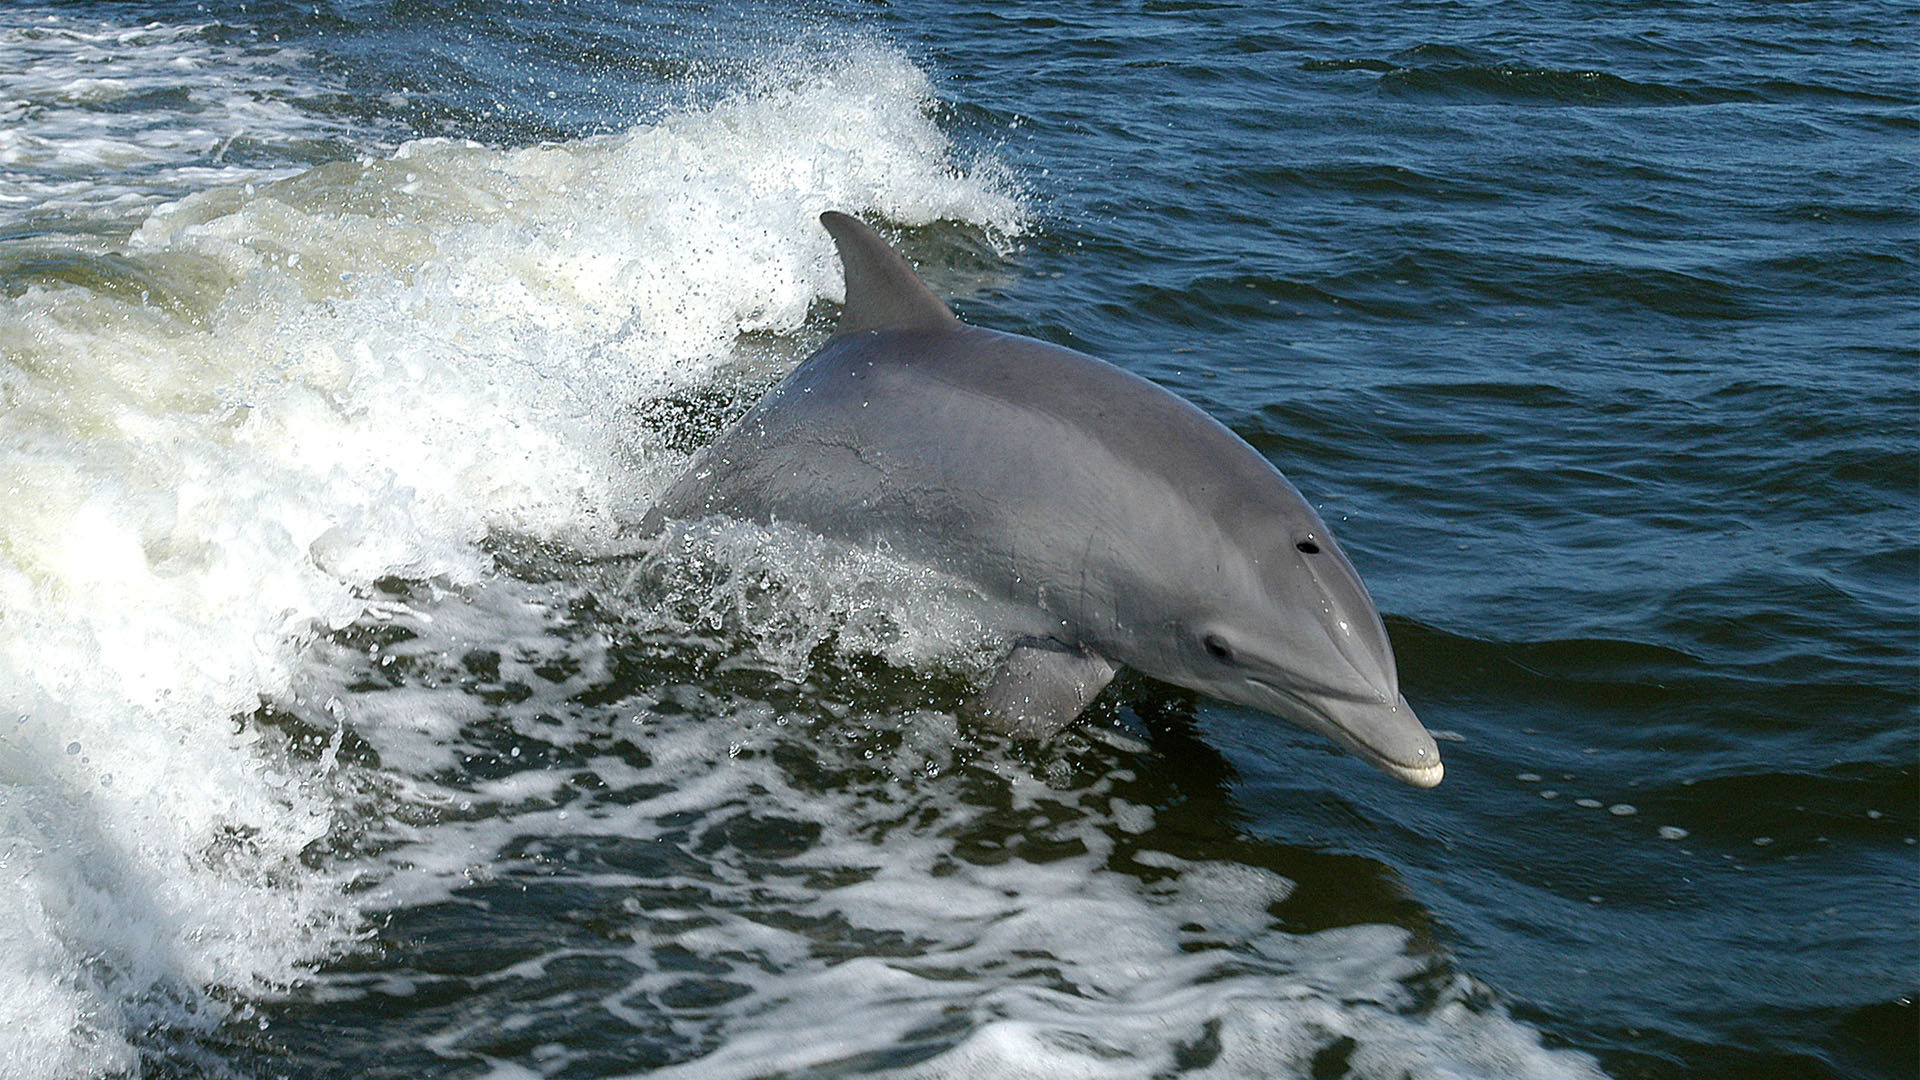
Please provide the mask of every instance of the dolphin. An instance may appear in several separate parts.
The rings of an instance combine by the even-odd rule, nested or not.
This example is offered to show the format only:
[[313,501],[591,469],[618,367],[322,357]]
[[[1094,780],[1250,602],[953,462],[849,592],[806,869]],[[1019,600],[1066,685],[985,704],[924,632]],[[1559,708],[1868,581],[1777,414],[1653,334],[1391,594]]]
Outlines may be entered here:
[[1211,697],[1270,713],[1323,734],[1383,771],[1416,787],[1434,787],[1444,774],[1436,745],[1401,694],[1390,641],[1367,590],[1318,513],[1266,458],[1198,407],[1141,377],[1074,350],[961,322],[882,238],[854,217],[829,211],[819,218],[835,243],[845,274],[846,301],[833,336],[695,459],[647,513],[640,531],[656,531],[668,520],[722,516],[761,523],[787,522],[841,542],[876,546],[958,576],[1002,604],[1010,648],[971,710],[982,721],[1017,736],[1045,739],[1070,724],[1122,666]]

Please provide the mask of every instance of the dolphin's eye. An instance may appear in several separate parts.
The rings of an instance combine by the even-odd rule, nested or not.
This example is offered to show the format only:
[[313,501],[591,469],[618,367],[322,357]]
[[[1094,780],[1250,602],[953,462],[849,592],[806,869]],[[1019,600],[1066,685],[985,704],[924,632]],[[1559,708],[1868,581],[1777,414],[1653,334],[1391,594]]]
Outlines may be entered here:
[[1305,538],[1295,543],[1296,550],[1304,554],[1312,555],[1320,553],[1321,549],[1317,542],[1311,538]]
[[1207,635],[1204,639],[1203,644],[1208,654],[1215,659],[1224,663],[1231,663],[1234,659],[1234,652],[1224,639],[1216,635]]

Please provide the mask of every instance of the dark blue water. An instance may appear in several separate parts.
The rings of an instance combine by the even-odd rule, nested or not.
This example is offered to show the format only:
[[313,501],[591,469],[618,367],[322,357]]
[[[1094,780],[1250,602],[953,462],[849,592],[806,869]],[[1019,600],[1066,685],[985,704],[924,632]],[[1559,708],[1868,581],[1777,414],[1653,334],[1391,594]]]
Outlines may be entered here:
[[[27,600],[68,586],[34,537],[76,535],[87,490],[102,513],[206,482],[154,449],[118,405],[73,420],[57,404],[76,385],[145,417],[239,399],[256,428],[280,385],[319,385],[340,430],[290,421],[258,438],[294,461],[344,464],[263,476],[255,504],[274,520],[423,539],[290,555],[345,599],[287,602],[285,673],[209,695],[205,739],[240,730],[221,826],[157,777],[178,850],[96,887],[218,890],[172,861],[216,868],[280,818],[247,818],[249,789],[288,771],[325,822],[282,860],[230,873],[275,897],[307,873],[284,920],[337,928],[264,969],[222,951],[159,962],[67,911],[53,862],[29,862],[27,941],[57,960],[48,979],[8,974],[20,991],[106,1002],[48,1036],[112,1053],[0,1047],[24,1075],[1549,1075],[1586,1066],[1622,1077],[1912,1077],[1920,1069],[1920,9],[1894,3],[48,5],[10,18],[25,75],[0,113],[1,452],[21,461],[56,443],[75,479],[52,483],[0,547],[18,584],[0,596],[47,635],[128,643]],[[831,323],[821,296],[727,290],[787,279],[784,258],[730,263],[757,235],[784,254],[819,207],[795,206],[790,235],[734,208],[819,197],[885,226],[966,320],[1073,346],[1176,390],[1230,425],[1291,477],[1339,534],[1386,616],[1408,700],[1442,734],[1447,782],[1430,793],[1396,787],[1312,736],[1139,678],[1109,690],[1090,733],[1045,752],[946,727],[965,681],[885,606],[905,585],[805,547],[772,560],[724,538],[700,565],[633,572],[619,524],[635,520],[657,476],[805,353]],[[567,410],[605,401],[612,435],[579,436],[629,487],[582,479],[542,457],[509,481],[448,449],[508,430],[438,422],[575,386],[513,428],[573,436]],[[1012,943],[922,915],[872,916],[849,882],[891,882],[895,857],[922,896],[945,880],[1019,895],[1023,913],[1118,905],[1034,925]],[[155,87],[100,100],[59,87],[153,57],[121,50],[85,71],[32,33],[155,24],[188,61],[154,64]],[[63,780],[18,736],[0,807],[10,842],[86,863],[108,843],[46,830]],[[50,761],[89,709],[164,710],[75,692],[9,636],[22,732],[45,717]],[[932,96],[906,111],[929,119],[944,148],[890,128],[881,166],[853,169],[861,131],[814,137],[917,68]],[[264,342],[269,375],[195,344],[156,391],[107,358],[206,333]],[[90,123],[204,131],[143,159],[48,150]],[[1108,933],[1192,935],[1160,963],[1166,984],[1075,952]],[[601,157],[595,141],[675,126],[737,133],[729,149]],[[331,383],[295,339],[394,363]],[[873,990],[882,972],[939,969],[957,988],[934,1009],[925,990]],[[191,195],[199,232],[134,236],[154,207]],[[482,318],[434,282],[508,280]],[[866,54],[813,102],[781,105],[841,56]],[[617,258],[621,243],[669,269],[557,270]],[[583,255],[554,238],[608,226],[614,243]],[[242,74],[168,88],[167,73],[223,65]],[[521,301],[545,314],[503,329],[486,320]],[[438,397],[454,371],[499,392]],[[1172,958],[1219,954],[1227,967],[1180,975]],[[459,345],[444,369],[407,335]],[[1037,1019],[1026,995],[1079,1001]],[[965,620],[928,631],[965,652]],[[286,510],[285,484],[326,494]]]

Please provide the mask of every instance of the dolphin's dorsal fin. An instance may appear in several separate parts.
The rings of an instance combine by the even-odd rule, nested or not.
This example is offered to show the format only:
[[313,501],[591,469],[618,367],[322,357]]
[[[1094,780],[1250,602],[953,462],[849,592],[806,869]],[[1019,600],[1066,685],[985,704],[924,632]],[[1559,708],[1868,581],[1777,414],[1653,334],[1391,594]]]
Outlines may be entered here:
[[945,329],[959,322],[949,308],[919,279],[907,262],[867,225],[846,214],[828,210],[819,218],[834,240],[844,269],[846,302],[833,337],[877,329]]

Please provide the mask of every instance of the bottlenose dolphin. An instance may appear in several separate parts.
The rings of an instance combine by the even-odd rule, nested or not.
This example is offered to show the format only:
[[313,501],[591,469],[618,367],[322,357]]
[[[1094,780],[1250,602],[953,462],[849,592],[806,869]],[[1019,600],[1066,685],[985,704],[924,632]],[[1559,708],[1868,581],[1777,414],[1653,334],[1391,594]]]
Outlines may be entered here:
[[667,520],[719,515],[760,523],[787,522],[847,543],[888,545],[894,553],[962,577],[1004,604],[1012,647],[975,706],[980,719],[1017,735],[1044,738],[1069,725],[1124,664],[1169,683],[1285,718],[1331,738],[1382,770],[1415,786],[1433,787],[1444,775],[1436,745],[1401,695],[1390,642],[1368,592],[1320,517],[1275,466],[1224,426],[1164,388],[1090,356],[1021,336],[964,325],[877,234],[853,217],[830,211],[820,219],[836,244],[845,272],[846,301],[834,335],[696,459],[650,510],[641,529],[654,532]]

